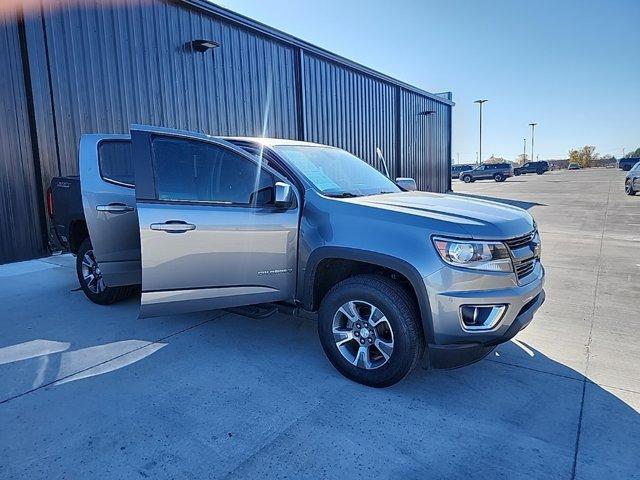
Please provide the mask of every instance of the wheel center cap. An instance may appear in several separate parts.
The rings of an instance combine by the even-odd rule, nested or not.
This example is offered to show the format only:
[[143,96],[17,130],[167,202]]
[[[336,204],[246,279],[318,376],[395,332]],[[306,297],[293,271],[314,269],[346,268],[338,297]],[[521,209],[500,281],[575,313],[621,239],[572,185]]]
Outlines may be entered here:
[[366,339],[367,338],[370,336],[370,333],[368,329],[363,327],[363,328],[360,329],[360,333],[361,337]]

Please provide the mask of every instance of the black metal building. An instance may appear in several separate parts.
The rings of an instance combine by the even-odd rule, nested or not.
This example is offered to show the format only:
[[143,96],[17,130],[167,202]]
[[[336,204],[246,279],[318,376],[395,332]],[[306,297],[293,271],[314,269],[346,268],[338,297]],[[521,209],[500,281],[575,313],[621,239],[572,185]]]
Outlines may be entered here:
[[[94,132],[127,133],[131,123],[143,123],[225,135],[260,135],[306,140],[343,147],[377,167],[376,147],[383,150],[392,175],[416,177],[419,189],[443,192],[450,189],[451,94],[432,94],[396,80],[245,17],[202,0],[131,0],[110,6],[82,6],[48,2],[37,11],[0,14],[0,221],[0,263],[46,255],[48,239],[44,192],[53,176],[77,174],[77,151],[80,134]],[[197,40],[207,40],[213,47],[202,52]]]

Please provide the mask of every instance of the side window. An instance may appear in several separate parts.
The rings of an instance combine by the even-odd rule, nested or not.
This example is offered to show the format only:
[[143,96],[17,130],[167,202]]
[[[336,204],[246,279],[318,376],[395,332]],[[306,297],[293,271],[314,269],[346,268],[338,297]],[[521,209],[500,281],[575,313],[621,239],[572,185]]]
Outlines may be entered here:
[[121,184],[132,188],[135,184],[135,180],[131,146],[131,142],[126,140],[105,140],[99,143],[98,152],[98,159],[100,173],[103,180]]
[[159,200],[169,200],[222,203],[232,205],[250,205],[265,206],[273,203],[274,184],[275,180],[271,174],[259,168],[257,164],[223,147],[205,142],[157,137],[152,142],[155,174]]

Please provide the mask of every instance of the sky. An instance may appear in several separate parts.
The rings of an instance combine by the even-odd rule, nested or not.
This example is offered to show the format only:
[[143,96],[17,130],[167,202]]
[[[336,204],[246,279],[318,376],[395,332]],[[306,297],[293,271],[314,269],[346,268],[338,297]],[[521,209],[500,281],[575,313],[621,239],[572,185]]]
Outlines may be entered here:
[[536,122],[535,153],[541,159],[566,158],[569,149],[593,144],[600,154],[619,156],[640,147],[640,0],[615,0],[609,1],[575,0],[497,1],[450,0],[438,2],[427,0],[364,1],[354,0],[293,1],[289,0],[220,0],[215,2],[223,6],[398,79],[431,92],[451,91],[456,105],[453,110],[453,159],[462,163],[475,161],[479,143],[477,98],[489,99],[483,108],[483,158],[495,155],[512,160],[523,151],[523,139],[527,137],[527,153],[530,154],[530,123]]

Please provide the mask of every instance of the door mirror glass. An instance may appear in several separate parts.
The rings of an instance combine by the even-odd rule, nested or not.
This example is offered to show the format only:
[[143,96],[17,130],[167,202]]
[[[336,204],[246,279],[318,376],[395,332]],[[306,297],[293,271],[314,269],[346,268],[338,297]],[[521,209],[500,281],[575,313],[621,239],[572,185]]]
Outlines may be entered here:
[[290,208],[292,204],[293,194],[291,185],[283,182],[276,182],[274,186],[275,192],[275,207],[281,209],[285,209]]
[[411,178],[403,177],[399,177],[397,178],[396,179],[396,184],[403,189],[409,191],[413,191],[417,190],[417,187],[415,179]]

